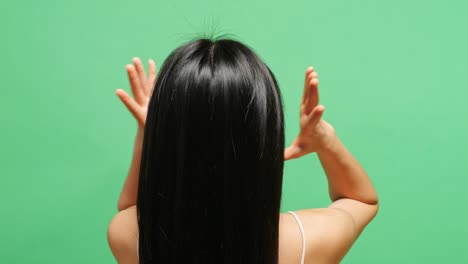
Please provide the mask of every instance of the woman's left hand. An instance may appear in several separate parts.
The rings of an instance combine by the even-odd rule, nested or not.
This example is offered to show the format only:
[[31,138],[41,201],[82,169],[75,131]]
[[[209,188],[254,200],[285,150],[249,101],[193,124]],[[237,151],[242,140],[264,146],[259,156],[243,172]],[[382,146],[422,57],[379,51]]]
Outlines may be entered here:
[[319,105],[318,82],[318,73],[314,71],[313,67],[309,67],[306,71],[303,96],[300,108],[300,132],[291,145],[285,149],[284,159],[287,160],[298,158],[313,152],[319,152],[327,147],[334,138],[335,134],[334,128],[329,123],[322,119],[322,116],[325,109],[323,105]]
[[140,128],[144,128],[146,121],[147,111],[152,89],[155,84],[156,74],[157,76],[155,62],[151,59],[149,60],[148,75],[146,75],[142,62],[139,58],[133,58],[133,64],[126,64],[126,70],[134,99],[124,90],[120,88],[115,91],[117,95],[136,119]]

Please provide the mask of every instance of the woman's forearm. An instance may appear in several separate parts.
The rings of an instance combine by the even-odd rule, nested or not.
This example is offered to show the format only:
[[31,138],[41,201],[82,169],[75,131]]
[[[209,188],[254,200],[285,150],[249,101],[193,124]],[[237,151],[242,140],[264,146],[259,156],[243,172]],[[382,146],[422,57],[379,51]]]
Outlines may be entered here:
[[120,211],[125,209],[131,206],[136,204],[138,188],[139,172],[140,171],[141,157],[143,138],[144,132],[144,128],[139,127],[135,139],[133,152],[133,156],[129,171],[119,198],[118,203],[118,210]]
[[320,161],[327,176],[329,188],[330,198],[335,201],[341,198],[347,198],[352,199],[369,204],[378,204],[378,199],[377,194],[367,174],[358,162],[346,148],[335,133],[327,146],[317,152]]

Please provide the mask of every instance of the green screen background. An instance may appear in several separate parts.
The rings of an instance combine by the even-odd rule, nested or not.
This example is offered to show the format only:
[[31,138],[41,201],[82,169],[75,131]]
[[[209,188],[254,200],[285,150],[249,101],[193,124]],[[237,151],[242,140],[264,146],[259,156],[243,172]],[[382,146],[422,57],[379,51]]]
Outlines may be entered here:
[[[468,108],[465,102],[468,95],[467,71],[468,67],[468,1],[343,1],[246,1],[109,1],[29,1],[4,1],[0,7],[1,30],[1,142],[0,150],[1,174],[0,263],[114,263],[106,238],[106,228],[116,209],[117,199],[131,160],[136,123],[115,94],[118,87],[130,91],[124,67],[136,55],[143,59],[154,58],[159,66],[176,46],[204,32],[231,33],[250,46],[265,60],[277,77],[284,97],[287,143],[298,133],[298,105],[302,91],[304,72],[307,66],[314,65],[320,74],[321,103],[326,106],[325,119],[334,125],[340,137],[369,173],[379,193],[381,210],[344,259],[342,263],[468,263],[468,195],[465,190],[468,182]],[[326,179],[315,155],[286,163],[282,211],[328,206]]]

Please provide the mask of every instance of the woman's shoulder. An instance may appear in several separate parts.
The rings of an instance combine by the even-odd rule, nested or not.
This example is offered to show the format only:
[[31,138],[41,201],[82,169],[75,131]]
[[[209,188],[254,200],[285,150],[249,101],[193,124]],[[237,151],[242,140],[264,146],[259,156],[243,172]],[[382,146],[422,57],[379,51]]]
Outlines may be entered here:
[[[351,219],[346,213],[336,209],[328,208],[318,208],[316,209],[307,209],[294,211],[302,224],[305,236],[306,248],[305,258],[306,262],[323,263],[338,263],[350,248],[358,235],[354,233],[355,227]],[[108,227],[107,236],[108,242],[114,256],[119,262],[128,263],[138,263],[137,254],[138,226],[136,212],[136,206],[132,206],[117,213],[111,221]],[[279,263],[300,263],[302,252],[302,233],[298,223],[293,214],[287,213],[280,214],[279,233]]]
[[[343,258],[354,242],[356,237],[354,224],[352,220],[346,213],[336,209],[330,208],[317,208],[313,209],[306,209],[294,211],[302,225],[304,230],[306,247],[305,258],[306,262],[323,263],[338,263]],[[302,234],[298,223],[293,214],[287,213],[283,213],[280,218],[279,235],[279,247],[280,263],[300,263],[302,248]]]
[[112,219],[108,227],[107,234],[107,239],[110,247],[114,256],[119,263],[138,263],[137,254],[138,227],[136,213],[136,206],[132,206],[128,208],[123,210],[122,210],[115,215]]

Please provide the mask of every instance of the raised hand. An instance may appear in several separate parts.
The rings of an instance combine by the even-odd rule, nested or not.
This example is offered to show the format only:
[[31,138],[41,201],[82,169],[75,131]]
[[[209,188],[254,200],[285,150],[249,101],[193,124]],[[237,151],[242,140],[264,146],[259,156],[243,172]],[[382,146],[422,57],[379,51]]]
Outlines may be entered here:
[[146,75],[142,62],[139,58],[133,58],[133,64],[126,64],[126,70],[134,99],[124,90],[119,87],[116,91],[117,95],[136,119],[140,127],[144,128],[146,120],[148,105],[152,90],[155,84],[156,74],[156,67],[155,62],[151,59],[149,60],[148,75]]
[[306,71],[303,95],[300,107],[300,133],[289,147],[285,149],[284,158],[286,160],[298,158],[312,152],[317,152],[326,147],[331,140],[335,133],[333,127],[328,123],[322,119],[322,117],[325,107],[318,104],[319,100],[318,87],[319,82],[318,73],[314,71],[313,67],[309,67]]

